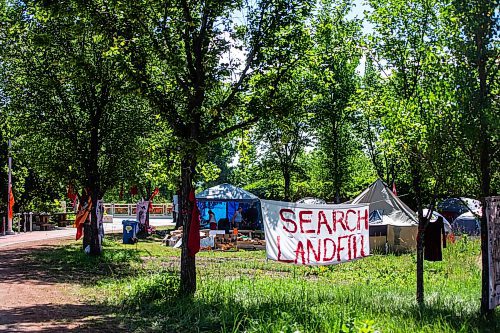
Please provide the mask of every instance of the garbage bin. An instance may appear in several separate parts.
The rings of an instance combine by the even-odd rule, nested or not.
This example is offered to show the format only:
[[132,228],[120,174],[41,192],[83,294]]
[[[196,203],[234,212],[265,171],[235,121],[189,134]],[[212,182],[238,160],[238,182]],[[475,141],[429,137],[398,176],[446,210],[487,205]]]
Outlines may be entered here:
[[138,222],[134,220],[124,220],[123,222],[122,220],[123,230],[123,244],[134,244],[137,240],[136,236],[138,229]]

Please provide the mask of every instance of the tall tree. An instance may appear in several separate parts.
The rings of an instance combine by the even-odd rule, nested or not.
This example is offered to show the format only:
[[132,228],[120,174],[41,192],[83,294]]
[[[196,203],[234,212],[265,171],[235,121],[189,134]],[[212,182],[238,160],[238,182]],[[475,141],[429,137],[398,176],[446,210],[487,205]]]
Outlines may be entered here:
[[297,163],[297,159],[307,145],[312,143],[312,133],[310,127],[310,122],[309,101],[311,98],[311,92],[307,84],[306,69],[297,63],[295,69],[290,71],[283,82],[277,86],[271,89],[273,97],[268,99],[265,108],[271,111],[272,116],[261,120],[254,132],[254,140],[260,147],[266,159],[274,164],[281,173],[284,181],[284,200],[289,202],[292,198],[291,193],[291,184],[292,174],[298,170]]
[[181,259],[181,291],[185,294],[193,294],[196,288],[195,256],[188,252],[189,238],[193,206],[188,197],[193,188],[193,179],[199,159],[205,154],[207,144],[232,132],[255,122],[260,115],[256,106],[258,102],[248,93],[251,81],[257,84],[270,81],[263,78],[280,81],[282,74],[272,71],[276,63],[290,64],[295,57],[294,46],[295,30],[303,25],[310,11],[312,1],[301,1],[297,0],[221,1],[208,0],[202,1],[175,0],[171,1],[125,1],[113,3],[112,7],[95,3],[95,13],[107,21],[115,23],[117,40],[123,41],[124,63],[130,65],[129,72],[155,108],[170,125],[174,136],[179,141],[181,161],[181,197],[182,221],[184,229]]
[[[137,137],[143,134],[147,120],[147,106],[136,97],[122,92],[128,86],[124,76],[117,75],[115,71],[116,61],[112,56],[116,40],[113,35],[108,33],[94,20],[93,13],[86,4],[70,0],[46,3],[35,1],[9,2],[9,35],[2,41],[5,47],[1,62],[4,66],[3,77],[6,82],[5,90],[9,97],[8,106],[12,131],[22,143],[23,151],[31,155],[32,167],[58,177],[68,183],[84,188],[91,199],[94,207],[105,192],[118,182],[129,163],[134,163]],[[97,255],[101,252],[98,233],[96,210],[92,209],[91,217],[90,252]]]
[[325,167],[329,169],[330,181],[335,191],[335,202],[340,203],[341,190],[344,184],[349,178],[347,161],[356,149],[356,144],[353,134],[353,114],[348,108],[351,98],[355,91],[357,82],[356,67],[358,66],[361,53],[359,46],[361,26],[359,21],[346,19],[352,5],[351,1],[322,1],[319,13],[313,22],[313,34],[314,46],[310,60],[310,69],[313,74],[312,89],[315,96],[312,108],[314,115],[314,125],[319,145],[323,152]]
[[447,110],[446,105],[449,89],[438,84],[439,77],[440,61],[444,53],[439,47],[437,31],[439,23],[437,15],[438,4],[433,1],[425,0],[404,1],[396,0],[374,0],[369,2],[373,9],[368,19],[375,25],[375,33],[371,40],[374,52],[374,57],[387,75],[388,83],[387,89],[384,93],[385,115],[382,122],[386,130],[383,134],[383,140],[402,157],[400,166],[409,170],[409,179],[415,198],[419,221],[417,245],[417,302],[422,305],[424,298],[423,267],[423,246],[424,232],[427,221],[422,212],[424,202],[426,183],[433,183],[431,192],[435,194],[443,184],[435,173],[440,170],[438,165],[442,162],[441,157],[447,156],[449,147],[443,139],[448,132],[442,121],[442,114]]
[[447,44],[452,54],[451,60],[455,65],[454,72],[457,106],[453,115],[458,118],[457,127],[457,141],[469,158],[470,164],[478,166],[477,175],[483,206],[483,212],[481,222],[481,232],[483,261],[482,280],[482,296],[481,309],[482,313],[490,312],[488,308],[488,253],[486,209],[485,198],[492,194],[491,182],[493,173],[492,164],[498,165],[500,146],[500,141],[498,135],[500,131],[500,108],[498,100],[498,83],[500,79],[500,46],[499,42],[500,32],[500,2],[496,0],[487,1],[477,0],[470,1],[458,0],[453,0],[450,7],[443,14],[446,24],[446,36]]

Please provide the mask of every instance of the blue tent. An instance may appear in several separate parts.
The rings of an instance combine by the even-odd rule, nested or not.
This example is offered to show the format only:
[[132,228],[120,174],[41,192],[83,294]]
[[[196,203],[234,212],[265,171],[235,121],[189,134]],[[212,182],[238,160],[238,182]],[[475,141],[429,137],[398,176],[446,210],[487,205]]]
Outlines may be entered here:
[[202,220],[208,221],[208,211],[211,210],[214,212],[216,219],[220,223],[219,227],[231,219],[237,209],[241,206],[243,209],[243,217],[247,222],[246,227],[260,229],[262,226],[262,216],[259,198],[253,194],[245,190],[229,184],[225,183],[207,189],[195,196],[199,207]]

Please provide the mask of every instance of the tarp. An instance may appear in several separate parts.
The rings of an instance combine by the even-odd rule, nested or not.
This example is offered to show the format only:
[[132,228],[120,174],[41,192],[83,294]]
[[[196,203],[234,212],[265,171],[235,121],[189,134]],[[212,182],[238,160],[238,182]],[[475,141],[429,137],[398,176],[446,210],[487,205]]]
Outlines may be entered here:
[[253,228],[261,228],[261,211],[259,198],[253,194],[245,190],[230,184],[225,183],[207,189],[196,195],[196,198],[201,215],[202,221],[208,221],[208,211],[212,210],[218,223],[218,228],[229,229],[229,222],[234,214],[238,207],[242,207],[244,217],[247,222],[246,226]]
[[369,255],[369,234],[368,225],[369,216],[367,204],[354,205],[350,204],[335,205],[315,204],[302,204],[285,202],[262,200],[262,209],[266,238],[266,250],[268,259],[301,265],[329,265],[361,258]]

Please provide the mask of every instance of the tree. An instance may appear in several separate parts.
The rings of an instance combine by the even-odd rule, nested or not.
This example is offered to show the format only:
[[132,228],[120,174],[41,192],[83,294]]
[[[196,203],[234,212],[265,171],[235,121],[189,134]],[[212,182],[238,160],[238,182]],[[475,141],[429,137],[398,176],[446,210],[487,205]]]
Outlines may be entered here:
[[[3,75],[6,82],[5,90],[8,95],[9,122],[25,153],[30,155],[31,167],[83,188],[91,198],[94,207],[103,194],[122,178],[128,164],[135,162],[138,136],[143,134],[148,122],[148,108],[138,97],[124,92],[129,86],[125,78],[115,72],[116,60],[113,56],[116,39],[95,22],[89,7],[77,1],[62,1],[47,4],[34,1],[10,2],[8,34],[3,41],[6,49],[0,61],[4,66]],[[90,253],[95,255],[101,253],[96,213],[94,208],[91,215]]]
[[476,172],[482,199],[483,212],[481,220],[482,280],[482,292],[481,313],[491,313],[488,307],[489,278],[486,205],[485,198],[492,195],[491,181],[493,173],[491,165],[498,165],[500,146],[498,135],[500,129],[498,97],[499,63],[500,50],[498,41],[500,25],[499,1],[495,0],[491,1],[473,1],[453,0],[449,9],[443,12],[446,24],[446,36],[452,56],[451,60],[455,65],[454,77],[457,90],[456,97],[457,107],[452,114],[458,118],[457,127],[458,136],[455,140],[467,155],[471,164],[479,167]]
[[123,50],[123,66],[139,86],[152,105],[170,125],[174,137],[179,142],[181,166],[181,198],[182,222],[184,230],[181,260],[181,292],[187,295],[194,293],[196,286],[195,257],[188,252],[189,234],[193,208],[187,197],[193,188],[193,180],[199,159],[204,156],[207,144],[232,132],[250,125],[259,118],[257,102],[249,93],[250,81],[257,83],[270,82],[264,79],[270,77],[275,81],[281,81],[280,75],[272,71],[276,62],[289,65],[295,55],[293,45],[295,27],[303,25],[311,7],[311,2],[294,0],[282,1],[267,0],[251,2],[233,1],[180,1],[126,1],[115,3],[110,8],[104,4],[95,4],[95,13],[108,22],[114,22],[118,48]]
[[[409,178],[416,202],[419,224],[417,244],[417,303],[422,304],[424,300],[423,267],[423,246],[424,232],[427,221],[422,212],[425,196],[425,184],[430,184],[431,192],[431,209],[436,195],[444,184],[440,166],[445,158],[449,156],[449,145],[446,139],[449,134],[449,127],[445,125],[443,116],[449,108],[448,102],[450,98],[446,80],[442,80],[440,61],[444,56],[444,52],[439,46],[437,32],[439,25],[437,13],[441,5],[427,0],[419,0],[410,2],[395,0],[376,0],[370,1],[373,11],[368,18],[375,24],[375,35],[371,37],[374,54],[371,54],[387,75],[388,85],[384,93],[385,115],[383,119],[384,132],[381,139],[385,141],[385,146],[401,155],[402,159],[400,166],[409,170]],[[438,83],[441,78],[443,85]]]
[[324,167],[329,170],[329,180],[335,190],[334,196],[336,203],[340,203],[341,190],[345,182],[349,179],[348,168],[349,157],[357,150],[357,144],[353,134],[353,113],[349,111],[348,107],[357,85],[356,67],[358,66],[361,53],[358,43],[360,38],[361,22],[354,20],[348,20],[346,17],[352,7],[350,1],[324,1],[320,11],[313,23],[313,34],[314,46],[310,60],[310,69],[313,74],[312,89],[315,96],[312,106],[314,117],[314,125],[319,146],[323,152]]
[[297,163],[297,159],[307,145],[312,143],[312,135],[310,127],[310,114],[308,111],[310,96],[310,91],[307,86],[306,81],[306,68],[297,64],[295,69],[288,72],[287,78],[278,86],[271,89],[273,97],[268,99],[265,108],[271,112],[272,116],[261,120],[254,132],[254,139],[257,145],[259,145],[264,155],[264,158],[273,164],[281,172],[284,182],[284,201],[291,201],[291,183],[292,173],[298,171]]

